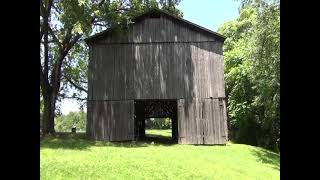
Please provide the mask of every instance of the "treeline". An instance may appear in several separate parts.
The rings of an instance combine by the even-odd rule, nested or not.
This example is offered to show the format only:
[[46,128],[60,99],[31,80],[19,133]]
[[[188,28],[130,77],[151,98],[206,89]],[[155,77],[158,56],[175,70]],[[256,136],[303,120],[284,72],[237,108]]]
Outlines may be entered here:
[[84,111],[80,111],[78,112],[70,112],[66,115],[63,115],[55,117],[55,128],[56,132],[71,132],[72,127],[76,127],[76,131],[79,132],[85,132],[86,128],[86,121],[87,115]]
[[224,23],[217,31],[227,37],[224,46],[224,55],[226,90],[228,104],[227,106],[228,112],[230,139],[236,142],[260,146],[279,152],[280,144],[280,1],[244,1],[240,10],[240,15],[236,20]]
[[171,126],[171,119],[169,118],[147,118],[145,121],[145,128],[148,129],[169,129],[173,128]]
[[[55,117],[55,128],[56,132],[71,132],[72,127],[76,127],[76,131],[79,132],[85,132],[86,130],[86,121],[87,115],[84,111],[81,111],[77,112],[70,112],[66,115],[62,115],[58,116]],[[147,118],[145,121],[145,125],[146,129],[171,129],[171,119],[169,118]]]

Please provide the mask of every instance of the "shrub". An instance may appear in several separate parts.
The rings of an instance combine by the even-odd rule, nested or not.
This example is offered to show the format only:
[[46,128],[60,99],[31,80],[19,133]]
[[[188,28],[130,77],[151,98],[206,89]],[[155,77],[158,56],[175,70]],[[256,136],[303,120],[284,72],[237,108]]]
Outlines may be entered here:
[[56,118],[55,119],[55,130],[58,132],[71,132],[71,128],[74,126],[76,126],[76,131],[85,131],[86,127],[86,113],[82,111],[78,112],[70,112],[69,114],[65,115],[59,116]]
[[171,127],[171,119],[169,118],[147,118],[145,122],[145,125],[146,129],[170,129]]

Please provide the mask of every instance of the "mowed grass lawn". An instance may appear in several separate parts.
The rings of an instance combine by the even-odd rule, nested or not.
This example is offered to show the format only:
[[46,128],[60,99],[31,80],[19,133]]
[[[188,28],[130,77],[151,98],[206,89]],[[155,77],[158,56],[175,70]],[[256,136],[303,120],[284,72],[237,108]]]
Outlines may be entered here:
[[[276,179],[280,179],[280,155],[261,148],[240,144],[235,144],[229,143],[225,146],[191,145],[165,144],[160,144],[156,142],[135,142],[118,143],[98,142],[88,141],[83,139],[83,133],[74,137],[67,135],[64,137],[45,137],[40,138],[40,175],[42,180],[49,179],[126,179],[211,179]],[[168,136],[168,130],[162,131],[159,132]],[[147,134],[154,134],[155,130],[145,132]]]
[[172,137],[172,133],[171,129],[162,130],[152,129],[147,129],[145,133],[146,133],[146,136],[153,137],[161,137],[170,138]]

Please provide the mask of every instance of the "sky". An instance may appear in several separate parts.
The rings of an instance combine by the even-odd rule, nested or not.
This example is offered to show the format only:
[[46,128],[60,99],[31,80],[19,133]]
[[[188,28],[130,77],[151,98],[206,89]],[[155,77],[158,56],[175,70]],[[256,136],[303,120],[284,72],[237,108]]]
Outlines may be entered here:
[[240,2],[235,0],[182,0],[178,7],[182,11],[184,15],[183,18],[194,23],[214,31],[217,31],[218,27],[224,22],[230,20],[234,20],[238,15],[238,8],[240,4]]
[[[191,22],[211,30],[216,31],[221,24],[227,21],[236,19],[238,15],[238,9],[240,2],[236,0],[181,0],[180,4],[178,5],[178,9],[182,10],[183,14],[183,18]],[[71,111],[79,111],[79,107],[78,103],[74,100],[66,99],[68,100],[63,100],[61,104],[61,108],[62,114],[67,114]]]

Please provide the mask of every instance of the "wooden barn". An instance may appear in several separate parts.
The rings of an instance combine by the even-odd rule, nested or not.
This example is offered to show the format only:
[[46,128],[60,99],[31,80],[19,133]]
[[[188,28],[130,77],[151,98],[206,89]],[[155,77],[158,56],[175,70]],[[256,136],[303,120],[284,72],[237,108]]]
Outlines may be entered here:
[[138,140],[145,136],[145,119],[152,117],[170,117],[172,121],[172,137],[178,144],[225,144],[227,139],[227,123],[224,80],[223,45],[225,38],[221,35],[180,18],[159,10],[152,10],[133,19],[133,23],[127,31],[119,33],[107,30],[85,39],[89,47],[90,54],[89,65],[87,114],[87,137],[94,140],[117,141]]

